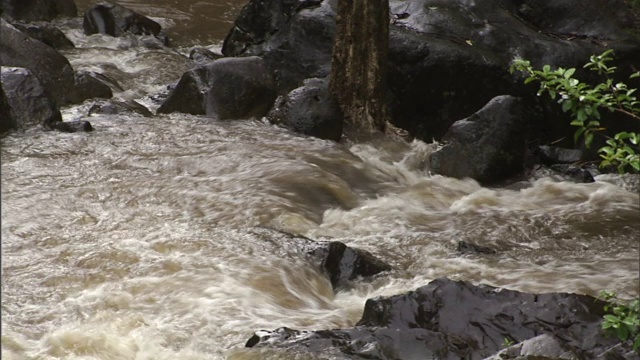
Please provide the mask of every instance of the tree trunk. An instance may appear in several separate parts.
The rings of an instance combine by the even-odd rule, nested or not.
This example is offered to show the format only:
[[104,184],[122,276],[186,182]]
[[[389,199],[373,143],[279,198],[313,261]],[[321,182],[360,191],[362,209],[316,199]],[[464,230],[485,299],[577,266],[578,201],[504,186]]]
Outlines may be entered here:
[[338,0],[336,35],[333,50],[330,89],[343,111],[345,127],[363,135],[369,134],[379,131],[386,132],[388,126],[389,114],[386,98],[386,81],[389,33],[389,5],[388,0]]

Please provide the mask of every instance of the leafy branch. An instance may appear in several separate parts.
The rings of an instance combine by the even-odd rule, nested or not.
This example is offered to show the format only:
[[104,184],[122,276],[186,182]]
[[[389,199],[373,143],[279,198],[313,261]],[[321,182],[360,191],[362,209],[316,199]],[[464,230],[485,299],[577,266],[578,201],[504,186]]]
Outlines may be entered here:
[[[617,167],[619,173],[623,173],[628,166],[640,172],[640,159],[638,155],[640,151],[640,134],[633,132],[622,132],[617,134],[612,138],[602,132],[607,129],[601,123],[601,111],[606,110],[622,114],[627,117],[640,121],[640,102],[634,94],[637,90],[621,82],[615,83],[611,77],[618,67],[607,65],[613,58],[613,50],[608,50],[601,54],[591,56],[589,62],[585,64],[584,68],[594,71],[605,78],[603,82],[593,86],[583,82],[574,77],[576,69],[572,68],[567,69],[560,67],[556,69],[551,69],[550,65],[544,65],[541,70],[534,69],[528,60],[516,59],[511,63],[510,72],[521,71],[529,76],[523,81],[526,85],[535,81],[539,82],[538,96],[546,93],[561,105],[563,112],[568,112],[571,116],[571,125],[578,127],[573,137],[576,144],[582,136],[587,149],[591,146],[596,134],[607,137],[606,145],[597,151],[602,159],[600,167]],[[640,71],[630,75],[630,79],[640,77]]]

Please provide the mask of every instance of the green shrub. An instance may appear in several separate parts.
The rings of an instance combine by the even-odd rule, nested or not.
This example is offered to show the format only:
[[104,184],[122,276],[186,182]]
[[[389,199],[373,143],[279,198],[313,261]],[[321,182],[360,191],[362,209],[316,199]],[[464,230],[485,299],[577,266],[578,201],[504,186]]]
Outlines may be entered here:
[[[628,131],[621,132],[612,137],[606,136],[603,131],[607,129],[601,122],[601,111],[606,110],[637,120],[640,125],[640,103],[634,94],[637,89],[628,87],[624,82],[614,83],[612,76],[617,68],[607,64],[612,60],[613,50],[608,50],[600,55],[593,55],[583,68],[595,71],[603,77],[603,82],[592,86],[575,78],[575,68],[565,69],[561,67],[554,69],[545,64],[541,70],[534,69],[528,60],[520,59],[513,60],[509,72],[520,71],[528,75],[524,82],[526,84],[536,81],[540,84],[538,95],[546,93],[553,99],[557,99],[563,111],[571,114],[571,125],[578,127],[573,139],[577,143],[582,136],[586,146],[590,147],[596,134],[607,137],[606,144],[597,151],[602,159],[600,166],[604,168],[615,167],[620,174],[628,170],[633,171],[640,171],[640,133]],[[630,79],[640,77],[640,71],[630,75]]]
[[608,303],[603,309],[608,313],[603,316],[603,320],[602,327],[608,335],[615,335],[622,341],[633,340],[633,350],[637,352],[640,350],[640,299],[636,299],[627,304],[620,301],[614,292],[602,291],[601,294],[602,299]]

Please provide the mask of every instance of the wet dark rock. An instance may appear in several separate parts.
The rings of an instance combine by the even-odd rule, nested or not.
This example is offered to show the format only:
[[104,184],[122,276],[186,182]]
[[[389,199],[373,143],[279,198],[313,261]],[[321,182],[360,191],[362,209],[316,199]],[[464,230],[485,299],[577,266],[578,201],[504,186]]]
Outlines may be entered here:
[[205,48],[200,47],[196,47],[191,50],[189,55],[189,59],[190,59],[197,63],[201,64],[205,64],[219,59],[223,57],[222,55],[213,52]]
[[130,113],[137,114],[147,117],[152,117],[153,113],[145,106],[133,100],[119,101],[121,100],[97,100],[89,109],[88,114],[89,116],[94,115],[111,114],[109,115]]
[[258,236],[265,241],[276,242],[285,248],[305,256],[312,264],[326,273],[335,291],[345,288],[353,281],[360,278],[367,278],[392,269],[391,266],[378,259],[367,251],[350,247],[340,242],[315,241],[300,235],[295,235],[267,228],[260,227],[250,230],[253,234]]
[[77,8],[74,0],[0,0],[0,5],[2,16],[9,19],[28,22],[37,21],[50,21],[57,17],[73,17],[77,16]]
[[96,98],[110,98],[113,96],[113,92],[109,86],[99,79],[100,76],[93,72],[80,71],[75,74],[75,87],[74,89],[75,95],[72,102],[79,103],[87,99]]
[[2,87],[4,91],[7,102],[11,110],[12,127],[20,129],[41,125],[50,128],[54,123],[62,121],[61,114],[54,101],[36,76],[29,69],[14,67],[2,67],[1,73]]
[[278,0],[262,1],[252,0],[243,9],[230,33],[223,44],[222,53],[226,56],[248,56],[257,55],[261,56],[274,75],[279,94],[285,94],[302,85],[303,79],[315,77],[323,78],[329,75],[335,25],[335,13],[329,1],[317,2],[286,0]]
[[[598,54],[609,48],[615,50],[616,63],[623,74],[629,74],[640,57],[640,28],[625,0],[586,3],[580,0],[544,1],[486,0],[469,2],[428,0],[391,0],[393,19],[390,29],[389,75],[388,80],[392,122],[424,141],[440,140],[454,122],[471,115],[494,97],[504,94],[522,97],[528,109],[536,109],[536,119],[532,123],[532,131],[541,143],[549,143],[562,137],[571,140],[574,131],[555,101],[536,96],[537,87],[523,84],[524,75],[508,73],[510,62],[517,56],[529,59],[536,68],[546,64],[553,66],[576,67],[580,77],[586,81],[594,78],[594,74],[581,68],[592,54]],[[274,74],[279,94],[285,94],[301,85],[306,78],[327,76],[330,65],[335,22],[334,1],[327,0],[301,10],[294,0],[251,0],[241,13],[222,47],[225,56],[261,56]]]
[[518,352],[523,356],[538,356],[557,355],[580,359],[595,358],[609,351],[614,358],[631,352],[631,343],[620,345],[618,339],[604,336],[601,326],[604,303],[590,296],[564,293],[532,294],[441,278],[408,293],[387,297],[379,297],[367,300],[362,317],[354,328],[303,332],[290,329],[258,332],[246,345],[253,347],[268,347],[286,349],[294,353],[335,354],[337,358],[394,359],[419,359],[430,358],[453,359],[484,359],[502,350],[506,338],[516,343],[520,343]]
[[498,253],[496,250],[488,247],[478,245],[463,241],[459,241],[457,245],[457,252],[463,254],[483,254],[490,255]]
[[0,65],[8,67],[23,67],[29,69],[40,81],[59,107],[73,102],[73,98],[75,83],[74,71],[69,62],[65,57],[54,49],[37,40],[33,39],[6,22],[4,19],[0,19],[0,61]]
[[320,247],[312,252],[314,257],[320,257],[322,260],[322,267],[328,275],[334,289],[339,289],[349,284],[349,282],[359,277],[369,277],[385,271],[391,270],[391,266],[377,259],[373,255],[366,251],[349,247],[342,243],[333,241],[328,243],[320,243]]
[[78,132],[90,132],[94,130],[92,126],[89,121],[70,121],[66,122],[59,122],[52,124],[51,129],[60,131],[61,132],[71,133]]
[[342,113],[335,99],[330,95],[328,87],[328,79],[314,79],[305,80],[304,85],[278,98],[274,107],[266,117],[273,123],[281,125],[299,133],[324,139],[339,141],[342,135],[343,121]]
[[136,35],[148,35],[153,36],[161,40],[164,45],[168,45],[169,41],[168,37],[163,33],[161,25],[147,17],[125,7],[104,1],[94,5],[85,12],[83,24],[84,31],[86,35],[100,33],[118,37],[128,33]]
[[574,352],[559,339],[553,335],[549,334],[543,334],[526,340],[500,351],[492,356],[484,360],[493,360],[512,359],[522,357],[525,359],[573,359],[577,358],[577,354]]
[[549,167],[557,174],[561,176],[563,180],[568,181],[579,183],[591,183],[595,181],[593,176],[589,170],[581,168],[581,167],[568,164],[554,164]]
[[49,46],[55,49],[75,48],[74,44],[70,41],[62,31],[48,23],[36,24],[25,24],[13,23],[14,27],[33,38],[44,43]]
[[6,96],[2,86],[0,84],[0,135],[2,135],[13,129],[17,129],[17,125],[12,113]]
[[544,145],[538,147],[538,155],[542,163],[547,165],[558,164],[569,164],[578,162],[582,159],[583,155],[582,151],[578,149],[570,149],[557,147],[555,146]]
[[522,100],[511,96],[498,96],[492,100],[481,109],[466,119],[460,120],[453,124],[443,138],[445,145],[440,149],[433,153],[430,160],[431,170],[435,173],[457,178],[472,178],[483,183],[492,183],[516,174],[522,170],[526,152],[526,145],[530,120],[528,112],[524,107]]
[[245,57],[243,58],[224,58],[188,71],[183,75],[178,84],[158,110],[158,113],[182,112],[197,115],[204,114],[222,119],[235,119],[264,116],[272,106],[276,98],[275,86],[271,74],[260,57]]

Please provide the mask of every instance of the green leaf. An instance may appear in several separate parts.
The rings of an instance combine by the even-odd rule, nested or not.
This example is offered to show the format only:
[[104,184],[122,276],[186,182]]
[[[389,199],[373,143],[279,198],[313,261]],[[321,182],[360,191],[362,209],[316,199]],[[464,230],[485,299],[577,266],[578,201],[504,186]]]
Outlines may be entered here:
[[625,326],[619,326],[616,330],[617,335],[620,340],[625,341],[627,340],[629,335],[628,328]]
[[572,101],[568,100],[564,102],[562,105],[562,109],[564,113],[565,112],[569,111],[572,107]]
[[583,127],[580,127],[574,134],[574,143],[576,143],[577,144],[580,137],[584,132],[587,129]]
[[635,340],[633,344],[633,350],[637,352],[640,348],[640,336],[636,336]]
[[634,73],[628,78],[632,79],[635,78],[640,77],[640,71]]
[[588,148],[590,148],[592,143],[594,139],[594,135],[592,132],[588,132],[585,136],[585,146]]
[[570,68],[565,71],[563,75],[567,80],[569,78],[575,73],[576,69],[574,68]]

